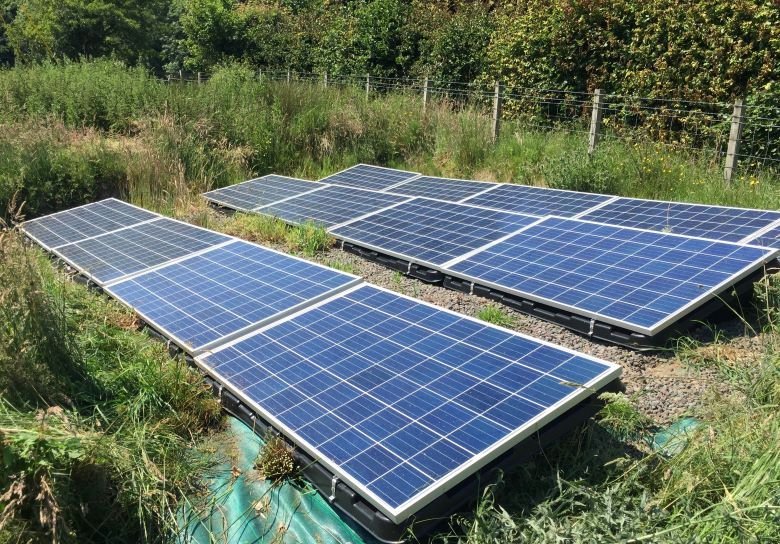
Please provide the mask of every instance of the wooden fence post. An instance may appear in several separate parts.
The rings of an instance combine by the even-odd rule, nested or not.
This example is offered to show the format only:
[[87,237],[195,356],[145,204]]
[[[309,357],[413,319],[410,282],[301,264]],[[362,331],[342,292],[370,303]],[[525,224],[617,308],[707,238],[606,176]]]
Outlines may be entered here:
[[724,171],[724,178],[727,183],[731,183],[738,161],[737,155],[743,127],[743,98],[735,100],[732,117]]
[[424,79],[423,94],[423,111],[424,113],[427,109],[429,98],[429,77],[426,75]]
[[366,96],[366,100],[370,99],[369,98],[370,92],[370,74],[366,74],[365,87]]
[[323,79],[323,85],[326,89],[328,86],[328,75],[327,70],[324,74]]
[[202,82],[202,77],[201,72],[197,72],[197,83],[199,86]]
[[498,139],[500,131],[500,127],[503,104],[503,85],[500,81],[496,81],[495,86],[495,91],[493,104],[493,108],[492,141],[495,143]]
[[602,93],[601,89],[595,89],[593,97],[592,111],[589,135],[588,155],[592,155],[597,147],[601,131],[602,117]]
[[291,71],[288,67],[287,74],[287,84],[290,84],[291,80]]
[[258,69],[258,80],[261,84],[263,80],[263,71],[262,69]]
[[184,78],[183,77],[183,71],[181,70],[179,70],[179,81],[182,82],[183,82]]

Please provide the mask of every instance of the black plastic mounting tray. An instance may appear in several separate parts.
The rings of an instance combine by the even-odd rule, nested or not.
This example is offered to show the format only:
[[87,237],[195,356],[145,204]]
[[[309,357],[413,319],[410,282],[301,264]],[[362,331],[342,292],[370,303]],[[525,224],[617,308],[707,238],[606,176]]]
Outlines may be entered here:
[[360,246],[349,242],[342,241],[340,246],[343,250],[382,265],[393,270],[396,270],[429,284],[441,284],[444,279],[444,273],[406,260],[369,249]]

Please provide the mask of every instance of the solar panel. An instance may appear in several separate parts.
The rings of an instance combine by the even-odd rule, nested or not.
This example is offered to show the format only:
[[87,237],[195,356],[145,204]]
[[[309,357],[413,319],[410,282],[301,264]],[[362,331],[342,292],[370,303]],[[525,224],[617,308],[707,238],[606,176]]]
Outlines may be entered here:
[[292,224],[298,224],[310,221],[323,226],[329,227],[387,207],[409,199],[407,197],[372,191],[367,191],[349,187],[327,186],[327,187],[268,206],[255,209],[255,212],[276,217]]
[[327,177],[320,180],[320,182],[363,189],[380,190],[387,189],[397,184],[418,176],[416,173],[382,167],[363,164],[359,164]]
[[210,191],[203,194],[204,198],[210,201],[232,209],[247,211],[294,196],[302,194],[324,186],[324,184],[316,182],[276,175],[269,175],[234,185]]
[[500,184],[486,182],[425,176],[421,176],[393,187],[388,191],[397,194],[425,197],[448,201],[457,202],[482,192],[489,191]]
[[158,214],[153,213],[116,199],[110,198],[35,219],[25,222],[22,227],[25,233],[45,248],[52,249],[74,242],[133,225],[160,217]]
[[359,286],[196,359],[199,364],[277,428],[393,520],[397,524],[547,423],[619,376],[617,366],[429,305],[373,286]]
[[131,307],[149,323],[192,353],[207,348],[214,343],[239,334],[299,308],[361,281],[357,277],[315,264],[243,241],[236,241],[112,285],[107,288],[111,294]]
[[773,211],[695,204],[624,198],[619,198],[582,216],[583,219],[623,226],[654,230],[718,240],[737,242],[772,223],[780,218],[780,212]]
[[55,251],[58,255],[98,283],[103,284],[111,281],[231,240],[231,238],[214,232],[189,225],[172,219],[162,218],[60,247]]
[[743,243],[747,243],[764,247],[768,247],[776,249],[780,249],[780,221],[775,224],[769,226],[758,233],[758,234],[743,241]]
[[486,193],[467,198],[461,202],[503,210],[540,216],[553,215],[565,217],[571,217],[594,207],[613,198],[609,196],[603,195],[555,189],[509,184],[500,184],[499,186]]
[[727,287],[762,266],[777,251],[735,244],[568,219],[548,218],[482,251],[447,265],[449,273],[489,287],[561,308],[605,322],[649,335],[655,334]]
[[431,266],[441,265],[472,250],[483,246],[534,222],[540,220],[535,217],[447,202],[418,198],[409,201],[332,229],[331,234],[346,241],[410,261]]

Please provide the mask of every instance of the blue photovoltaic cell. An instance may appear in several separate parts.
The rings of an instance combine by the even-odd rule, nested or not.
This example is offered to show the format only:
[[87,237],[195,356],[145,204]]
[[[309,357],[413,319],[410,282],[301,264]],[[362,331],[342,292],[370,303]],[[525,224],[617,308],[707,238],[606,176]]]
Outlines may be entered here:
[[780,218],[780,212],[764,210],[735,208],[672,202],[662,202],[638,199],[620,198],[581,217],[583,219],[614,225],[661,231],[718,240],[737,242],[765,227]]
[[382,211],[332,230],[331,234],[341,239],[422,264],[441,265],[454,258],[462,256],[467,252],[483,246],[536,221],[535,217],[422,198],[416,199]]
[[548,219],[448,267],[452,273],[481,284],[548,303],[647,334],[653,334],[717,292],[721,288],[760,266],[775,251],[727,243],[557,218]]
[[320,182],[363,189],[382,190],[401,182],[412,178],[418,175],[417,173],[363,164],[360,164],[319,180]]
[[366,191],[348,187],[329,186],[322,189],[272,205],[258,208],[255,212],[276,217],[293,224],[303,223],[309,221],[327,227],[341,223],[406,200],[406,197],[373,191]]
[[476,194],[499,186],[499,184],[465,180],[423,176],[411,180],[393,188],[388,191],[397,194],[433,198],[448,201],[457,202]]
[[220,234],[166,218],[156,220],[58,248],[57,252],[60,256],[78,269],[89,275],[99,283],[105,283],[164,263],[230,240],[231,238]]
[[325,186],[321,183],[275,175],[269,175],[261,178],[252,180],[207,192],[203,194],[206,199],[229,208],[245,211],[250,211],[255,208],[276,202],[283,199],[301,194]]
[[524,213],[540,216],[553,215],[565,217],[570,217],[578,214],[612,198],[608,196],[595,194],[509,184],[501,184],[489,192],[465,199],[464,203],[489,207],[508,211]]
[[556,416],[574,401],[592,394],[582,386],[599,388],[620,374],[619,367],[370,286],[362,286],[198,359],[203,365],[278,424],[280,429],[373,499],[375,504],[398,521],[411,514],[415,503],[433,499],[431,486],[471,474],[491,459],[489,453],[500,443],[515,444],[535,428]]
[[111,294],[133,308],[151,324],[192,350],[196,350],[227,335],[234,334],[254,324],[260,323],[358,281],[355,277],[270,250],[247,242],[238,241],[115,284],[107,288]]
[[108,199],[93,203],[25,222],[22,227],[25,232],[45,247],[53,249],[66,244],[78,241],[159,217],[158,215],[136,207],[116,199]]
[[780,225],[779,225],[765,232],[758,236],[747,241],[747,243],[755,245],[777,249],[780,249]]

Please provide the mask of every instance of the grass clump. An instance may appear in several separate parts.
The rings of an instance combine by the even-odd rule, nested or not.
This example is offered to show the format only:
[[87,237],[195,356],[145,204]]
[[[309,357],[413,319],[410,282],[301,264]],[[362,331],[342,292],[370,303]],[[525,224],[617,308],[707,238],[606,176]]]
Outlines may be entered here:
[[307,221],[307,222],[291,227],[288,232],[286,239],[287,245],[291,251],[300,253],[308,257],[312,257],[321,252],[323,252],[333,246],[334,240],[321,225]]
[[599,395],[599,399],[606,403],[599,414],[599,423],[621,440],[636,440],[651,427],[651,420],[646,416],[638,411],[631,399],[623,393],[606,392]]
[[266,243],[276,245],[282,244],[287,242],[289,235],[289,226],[278,218],[267,216],[254,214],[236,213],[225,220],[219,228],[222,232],[247,240],[262,243]]
[[477,314],[477,318],[495,325],[507,328],[513,328],[516,326],[517,322],[516,318],[502,308],[496,305],[490,304],[481,308]]
[[289,478],[294,475],[296,468],[295,462],[291,448],[280,435],[274,434],[269,432],[266,436],[263,446],[258,456],[256,463],[257,468],[264,478],[271,480],[275,483],[279,483],[284,480]]
[[356,275],[357,271],[356,266],[352,263],[345,261],[333,259],[325,263],[328,266],[335,269],[345,273]]

